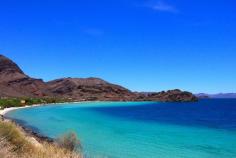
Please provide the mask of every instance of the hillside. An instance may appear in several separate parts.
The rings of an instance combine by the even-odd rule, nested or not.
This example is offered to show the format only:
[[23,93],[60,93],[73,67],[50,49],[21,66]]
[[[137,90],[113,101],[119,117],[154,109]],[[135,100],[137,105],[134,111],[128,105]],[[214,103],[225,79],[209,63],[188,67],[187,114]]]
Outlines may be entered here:
[[53,93],[56,96],[77,99],[84,101],[85,100],[92,100],[90,101],[97,100],[104,100],[102,101],[111,100],[116,100],[121,101],[134,100],[136,97],[136,95],[127,89],[118,85],[115,85],[98,78],[62,78],[64,79],[59,79],[48,82],[47,83],[49,91]]
[[47,90],[47,85],[40,79],[35,79],[28,76],[12,61],[6,57],[2,55],[0,55],[0,90],[1,88],[0,95],[2,97],[22,97],[26,96],[31,97],[42,97],[50,94]]
[[53,80],[54,81],[45,82],[41,79],[32,78],[27,75],[20,69],[18,65],[11,60],[4,56],[0,54],[0,97],[26,97],[41,98],[45,97],[62,98],[74,100],[79,101],[179,101],[177,102],[186,101],[196,101],[197,99],[194,95],[188,92],[183,92],[179,90],[175,90],[164,92],[154,93],[150,93],[147,95],[140,93],[135,93],[121,86],[113,84],[98,78],[65,78]]

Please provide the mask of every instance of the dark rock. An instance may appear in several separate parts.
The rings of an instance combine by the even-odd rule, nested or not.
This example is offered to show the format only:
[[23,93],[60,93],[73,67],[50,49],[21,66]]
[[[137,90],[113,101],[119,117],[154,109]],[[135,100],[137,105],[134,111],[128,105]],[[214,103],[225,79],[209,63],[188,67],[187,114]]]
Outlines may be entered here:
[[166,92],[164,91],[161,92],[148,94],[146,98],[148,99],[146,100],[155,101],[172,102],[189,102],[196,101],[198,100],[196,96],[195,96],[191,93],[190,92],[182,91],[178,89],[174,89],[176,90],[170,90]]

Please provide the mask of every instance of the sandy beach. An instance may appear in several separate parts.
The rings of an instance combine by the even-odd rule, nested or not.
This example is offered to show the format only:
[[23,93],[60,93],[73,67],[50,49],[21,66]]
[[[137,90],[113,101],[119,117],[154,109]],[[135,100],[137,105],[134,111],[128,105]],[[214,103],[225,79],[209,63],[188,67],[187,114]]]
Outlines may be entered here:
[[[76,102],[71,102],[59,103],[55,103],[41,104],[30,105],[26,105],[21,107],[13,107],[2,109],[0,111],[0,115],[4,116],[5,114],[13,110],[22,109],[23,108],[27,108],[41,106],[49,105],[60,104],[72,103],[73,104],[82,103],[86,103],[84,102],[88,103],[92,101],[77,101],[79,102],[74,101]],[[100,102],[98,101],[93,101],[96,102]]]
[[13,107],[7,108],[0,110],[0,115],[4,115],[3,116],[7,113],[13,110],[25,108],[35,107],[38,106],[42,106],[46,104],[38,104],[36,105],[32,105],[30,106],[28,105],[20,107]]

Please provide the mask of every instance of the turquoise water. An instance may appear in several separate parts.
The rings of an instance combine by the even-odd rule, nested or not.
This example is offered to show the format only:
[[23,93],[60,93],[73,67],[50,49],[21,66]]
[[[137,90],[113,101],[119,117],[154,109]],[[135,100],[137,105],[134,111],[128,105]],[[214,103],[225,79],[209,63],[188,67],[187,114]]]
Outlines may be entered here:
[[69,131],[75,131],[78,135],[83,147],[83,151],[86,157],[97,158],[231,158],[236,157],[236,100],[204,100],[197,103],[165,103],[143,102],[122,102],[118,103],[106,102],[102,102],[52,105],[15,110],[8,113],[6,116],[18,120],[21,120],[22,125],[30,127],[43,135],[55,138]]

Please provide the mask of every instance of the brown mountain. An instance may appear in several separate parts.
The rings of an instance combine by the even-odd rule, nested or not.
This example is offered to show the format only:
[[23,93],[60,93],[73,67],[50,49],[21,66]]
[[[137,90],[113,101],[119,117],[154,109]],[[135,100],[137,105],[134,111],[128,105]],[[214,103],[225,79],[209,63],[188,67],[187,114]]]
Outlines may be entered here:
[[2,55],[0,55],[0,96],[7,97],[22,97],[26,96],[31,97],[42,97],[46,95],[49,95],[49,92],[47,90],[47,85],[40,79],[36,79],[28,77],[30,76],[25,75],[23,71],[12,61],[6,57]]
[[118,85],[112,84],[101,79],[97,78],[64,78],[51,81],[46,83],[40,79],[35,79],[28,76],[12,61],[6,57],[0,54],[0,97],[52,97],[69,98],[73,100],[82,101],[89,100],[112,101],[195,101],[197,100],[195,96],[188,92],[183,92],[179,90],[174,90],[165,92],[153,93],[148,93],[148,95],[140,93],[135,93],[125,88]]
[[118,85],[115,85],[98,78],[64,78],[62,79],[58,79],[47,83],[49,89],[53,94],[57,96],[82,100],[104,100],[102,101],[111,100],[123,101],[134,100],[136,97],[136,95],[127,89]]

